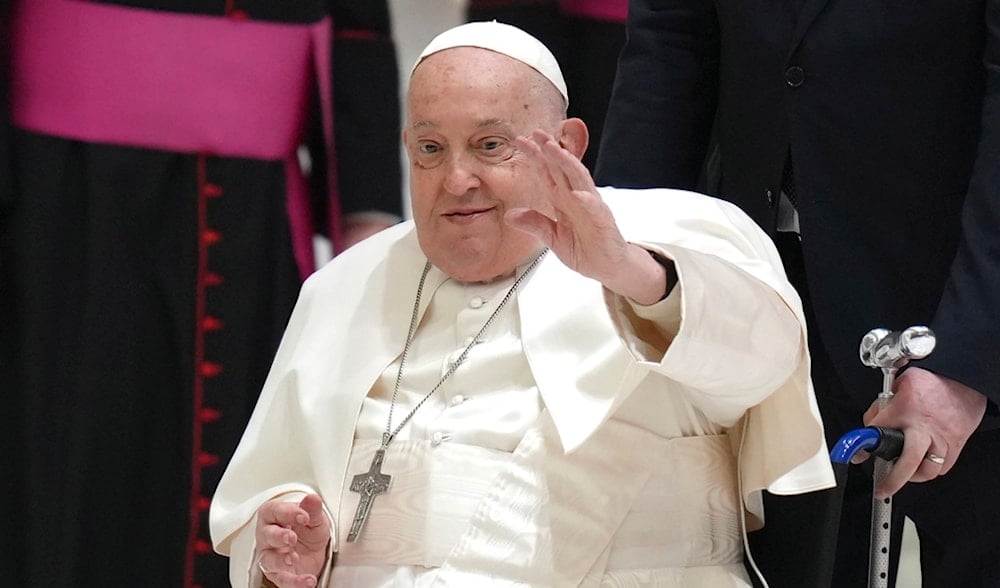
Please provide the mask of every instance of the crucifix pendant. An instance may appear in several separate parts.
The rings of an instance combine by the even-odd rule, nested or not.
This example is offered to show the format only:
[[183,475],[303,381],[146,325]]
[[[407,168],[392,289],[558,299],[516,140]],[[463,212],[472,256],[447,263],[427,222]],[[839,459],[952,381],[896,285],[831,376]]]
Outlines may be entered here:
[[359,535],[365,523],[375,497],[388,491],[392,476],[381,472],[381,468],[385,454],[385,446],[375,452],[369,471],[361,474],[355,475],[350,486],[351,491],[360,493],[360,499],[353,522],[347,537],[347,542],[354,542]]

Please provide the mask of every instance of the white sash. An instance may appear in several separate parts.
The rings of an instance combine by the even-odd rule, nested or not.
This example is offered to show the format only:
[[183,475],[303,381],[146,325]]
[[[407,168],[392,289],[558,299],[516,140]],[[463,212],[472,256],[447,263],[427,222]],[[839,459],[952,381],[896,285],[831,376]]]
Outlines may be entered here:
[[[389,492],[377,498],[359,542],[345,543],[346,525],[337,525],[342,534],[336,566],[414,566],[428,570],[419,586],[598,586],[602,585],[711,586],[747,585],[723,580],[742,573],[735,463],[726,435],[667,439],[613,419],[571,455],[564,455],[547,414],[529,431],[513,454],[460,444],[401,441],[387,452],[384,471],[394,476]],[[356,470],[363,470],[378,442],[357,441],[350,460]],[[358,493],[346,492],[338,519],[350,520],[357,505]]]
[[[603,424],[595,434],[569,456],[562,451],[553,423],[546,412],[537,426],[529,431],[516,450],[509,466],[494,480],[489,494],[483,499],[468,528],[439,571],[434,586],[596,586],[600,584],[610,557],[615,557],[609,546],[655,469],[678,466],[677,475],[683,475],[683,468],[672,459],[680,444],[709,440],[700,438],[666,440],[640,428],[613,419]],[[722,479],[728,481],[730,520],[735,520],[736,497],[734,461],[722,460]],[[732,553],[727,553],[723,561],[699,561],[696,565],[739,562],[739,528],[720,533],[732,539]],[[681,540],[693,543],[706,538],[689,536],[679,527],[674,532]],[[675,565],[683,566],[691,554],[681,553]],[[694,451],[696,458],[713,458],[711,452]],[[716,447],[726,447],[725,439],[715,437]],[[709,548],[703,559],[712,559]]]

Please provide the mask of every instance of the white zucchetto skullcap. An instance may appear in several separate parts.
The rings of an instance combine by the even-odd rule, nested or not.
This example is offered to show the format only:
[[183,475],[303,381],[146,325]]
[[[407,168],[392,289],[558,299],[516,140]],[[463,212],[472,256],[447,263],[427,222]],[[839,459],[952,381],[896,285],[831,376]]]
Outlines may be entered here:
[[426,57],[443,50],[458,47],[475,47],[485,49],[508,56],[531,67],[540,73],[552,83],[561,94],[566,104],[568,104],[568,90],[560,68],[555,58],[548,48],[537,39],[519,28],[494,21],[466,23],[445,31],[434,38],[421,53],[411,69],[410,75]]

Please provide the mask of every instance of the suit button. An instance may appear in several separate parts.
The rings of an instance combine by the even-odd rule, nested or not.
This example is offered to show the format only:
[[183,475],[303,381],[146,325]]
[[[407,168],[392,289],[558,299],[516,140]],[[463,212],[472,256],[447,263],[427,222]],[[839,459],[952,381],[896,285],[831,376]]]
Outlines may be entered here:
[[765,191],[765,195],[769,206],[773,206],[774,204],[774,198],[773,191],[769,189]]
[[792,66],[787,69],[785,73],[786,82],[791,87],[795,88],[801,86],[805,79],[804,70],[798,66]]

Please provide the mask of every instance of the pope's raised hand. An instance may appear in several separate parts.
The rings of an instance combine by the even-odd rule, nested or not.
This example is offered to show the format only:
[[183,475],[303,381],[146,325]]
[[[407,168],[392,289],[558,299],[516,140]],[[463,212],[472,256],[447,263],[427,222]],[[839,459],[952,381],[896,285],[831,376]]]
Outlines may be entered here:
[[610,290],[644,304],[652,304],[661,298],[667,287],[668,273],[644,250],[624,239],[609,208],[604,202],[588,170],[574,154],[560,146],[553,136],[537,129],[530,137],[517,137],[516,144],[525,155],[531,169],[526,172],[537,175],[539,189],[544,191],[550,210],[519,208],[508,210],[504,219],[510,226],[533,235],[559,257],[564,264],[578,272],[599,281]]
[[309,494],[298,503],[275,499],[265,502],[258,510],[256,533],[257,555],[256,564],[270,581],[281,588],[314,588],[326,562],[327,547],[331,536],[331,524],[323,509],[322,499],[317,494]]

